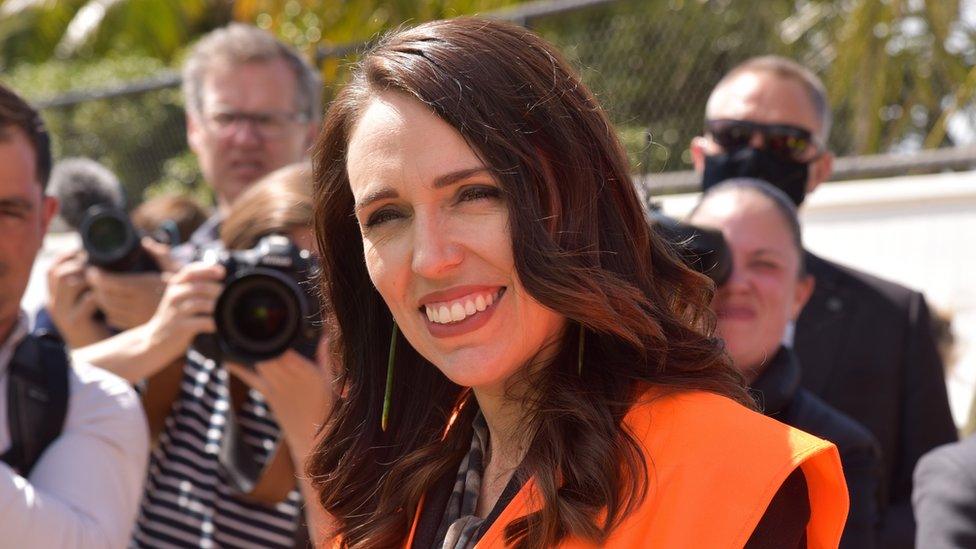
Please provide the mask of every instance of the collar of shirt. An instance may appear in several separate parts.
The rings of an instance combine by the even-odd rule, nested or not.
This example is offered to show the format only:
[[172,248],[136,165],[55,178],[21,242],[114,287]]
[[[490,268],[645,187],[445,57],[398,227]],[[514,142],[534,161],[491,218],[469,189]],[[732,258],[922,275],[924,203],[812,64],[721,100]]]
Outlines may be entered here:
[[214,213],[192,233],[187,241],[197,247],[203,247],[219,240],[219,234],[222,217],[219,213]]
[[780,412],[792,401],[800,387],[801,371],[799,362],[794,352],[787,347],[781,346],[776,354],[771,358],[763,371],[751,385],[751,391],[761,393],[760,403],[764,414],[769,415]]
[[18,317],[14,326],[6,340],[0,343],[0,377],[4,376],[7,371],[9,363],[18,345],[28,333],[28,320],[25,312],[22,308],[18,313]]

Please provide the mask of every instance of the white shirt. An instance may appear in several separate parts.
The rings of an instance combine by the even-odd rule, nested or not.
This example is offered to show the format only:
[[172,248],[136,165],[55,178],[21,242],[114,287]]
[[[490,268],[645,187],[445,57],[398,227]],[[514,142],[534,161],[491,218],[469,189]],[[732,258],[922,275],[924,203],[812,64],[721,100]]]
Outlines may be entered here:
[[[64,426],[60,435],[43,453],[26,480],[0,461],[0,547],[68,549],[125,547],[128,543],[141,496],[148,452],[148,430],[139,399],[128,383],[112,374],[89,365],[74,364],[69,373],[69,402]],[[0,454],[11,445],[7,418],[7,391],[8,365],[14,349],[26,334],[27,317],[22,312],[18,324],[0,348]]]

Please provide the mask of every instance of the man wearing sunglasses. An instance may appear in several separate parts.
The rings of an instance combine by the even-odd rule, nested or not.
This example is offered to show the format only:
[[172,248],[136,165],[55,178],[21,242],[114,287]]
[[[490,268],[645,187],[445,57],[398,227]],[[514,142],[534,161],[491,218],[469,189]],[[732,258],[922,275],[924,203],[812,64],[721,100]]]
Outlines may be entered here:
[[[957,439],[948,405],[943,369],[932,334],[929,313],[922,294],[806,253],[806,266],[816,280],[816,288],[795,325],[794,346],[803,369],[802,384],[836,408],[859,421],[871,431],[881,444],[884,466],[881,505],[888,504],[879,538],[881,547],[912,547],[914,526],[910,501],[914,465],[931,448]],[[765,180],[784,191],[799,207],[810,192],[831,176],[833,156],[825,145],[832,120],[824,86],[812,72],[788,59],[771,56],[750,59],[729,72],[716,86],[707,102],[704,134],[691,142],[692,157],[705,189],[732,177],[753,177]]]

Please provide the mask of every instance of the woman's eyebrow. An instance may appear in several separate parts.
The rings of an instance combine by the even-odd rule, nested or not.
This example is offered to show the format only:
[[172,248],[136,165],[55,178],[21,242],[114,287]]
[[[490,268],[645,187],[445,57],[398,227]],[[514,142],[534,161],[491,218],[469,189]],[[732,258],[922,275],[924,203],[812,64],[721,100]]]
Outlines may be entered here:
[[356,202],[354,209],[357,213],[358,212],[366,208],[373,203],[380,200],[399,197],[398,193],[393,189],[389,187],[385,187],[369,193],[361,200]]
[[435,179],[432,186],[437,189],[452,185],[467,178],[484,173],[488,173],[488,168],[481,166],[459,170],[442,175]]
[[773,248],[760,248],[753,251],[751,255],[756,256],[770,255],[772,256],[781,257],[785,255],[783,251]]

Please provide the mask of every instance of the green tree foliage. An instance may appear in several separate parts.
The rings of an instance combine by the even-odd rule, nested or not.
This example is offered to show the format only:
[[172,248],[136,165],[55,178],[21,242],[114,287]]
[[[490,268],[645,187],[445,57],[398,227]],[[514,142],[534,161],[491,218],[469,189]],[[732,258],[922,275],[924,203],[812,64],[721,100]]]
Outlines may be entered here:
[[917,147],[925,140],[926,147],[951,145],[944,133],[949,116],[971,104],[976,86],[976,60],[971,33],[959,19],[958,1],[926,2],[919,0],[764,0],[762,4],[727,1],[675,0],[647,2],[630,1],[543,22],[537,30],[562,47],[609,109],[636,167],[650,172],[690,168],[689,140],[701,132],[705,105],[710,90],[730,68],[754,55],[777,54],[794,58],[823,77],[833,106],[835,123],[830,141],[832,148],[842,154],[866,154]]
[[[184,117],[179,90],[175,88],[117,98],[83,102],[68,106],[47,108],[42,113],[53,139],[55,157],[84,156],[101,161],[118,174],[133,204],[141,201],[144,187],[159,179],[167,159],[180,154],[186,149]],[[37,65],[22,64],[16,69],[0,76],[0,80],[26,97],[42,101],[73,90],[99,89],[155,76],[167,68],[160,60],[142,56],[125,56],[73,62],[55,60]]]
[[565,17],[544,20],[535,28],[559,47],[573,64],[580,68],[583,78],[604,104],[617,126],[636,169],[651,172],[689,168],[691,160],[687,148],[691,138],[702,133],[704,106],[711,89],[728,70],[748,57],[770,53],[793,55],[789,46],[775,39],[779,22],[790,15],[793,2],[786,0],[765,0],[760,11],[754,4],[671,0],[651,2],[627,1]]
[[[485,13],[518,4],[525,0],[362,0],[346,2],[336,2],[332,0],[239,0],[234,3],[233,16],[235,20],[249,22],[270,31],[314,57],[319,57],[321,52],[327,52],[319,64],[326,86],[326,101],[342,83],[357,46],[381,33],[402,25],[469,14]],[[340,51],[338,55],[327,53],[347,46],[353,46],[353,52]]]
[[[860,0],[810,4],[810,29],[802,36],[827,83],[840,124],[835,138],[843,150],[855,153],[873,153],[907,145],[932,147],[952,145],[945,135],[949,116],[972,101],[976,79],[976,62],[974,58],[972,32],[960,19],[960,1],[888,0],[884,2]],[[819,50],[809,46],[821,43]]]
[[54,59],[90,59],[112,54],[139,54],[169,62],[183,49],[189,40],[201,32],[227,21],[230,15],[227,3],[218,0],[0,0],[0,69],[8,70],[20,63],[39,63]]
[[[973,31],[960,20],[959,0],[765,0],[761,3],[730,0],[621,0],[577,12],[533,20],[532,27],[558,45],[607,107],[637,170],[653,172],[690,168],[689,140],[701,131],[707,94],[727,70],[751,56],[772,53],[793,57],[817,72],[825,80],[834,109],[835,126],[829,143],[840,154],[858,154],[952,145],[949,122],[961,114],[976,122],[972,99],[976,90],[976,50]],[[375,34],[405,24],[470,13],[483,13],[520,4],[516,0],[51,0],[0,0],[0,75],[35,100],[49,98],[63,91],[97,89],[177,67],[182,52],[198,35],[230,20],[255,23],[312,55],[317,51],[336,52],[318,60],[330,95],[340,85],[354,53],[336,47],[366,41]],[[186,148],[177,92],[170,90],[46,111],[61,153],[95,155],[123,173],[136,199],[147,182],[161,181],[160,190],[200,181]]]

